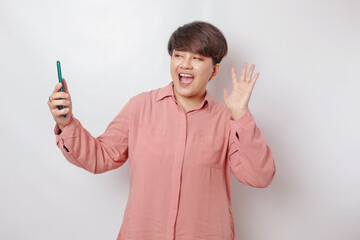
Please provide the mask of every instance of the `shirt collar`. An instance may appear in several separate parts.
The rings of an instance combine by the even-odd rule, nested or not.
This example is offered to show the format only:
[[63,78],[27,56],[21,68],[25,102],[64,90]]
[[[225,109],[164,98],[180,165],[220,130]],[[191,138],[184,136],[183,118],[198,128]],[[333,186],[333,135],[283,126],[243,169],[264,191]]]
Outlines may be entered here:
[[[172,81],[166,86],[158,89],[158,91],[156,97],[156,102],[162,100],[167,97],[172,97],[175,102],[175,98],[173,90],[173,81]],[[212,104],[213,104],[213,99],[207,89],[205,95],[203,102],[201,106],[201,109],[206,103],[207,105],[206,109],[209,113],[210,112]]]

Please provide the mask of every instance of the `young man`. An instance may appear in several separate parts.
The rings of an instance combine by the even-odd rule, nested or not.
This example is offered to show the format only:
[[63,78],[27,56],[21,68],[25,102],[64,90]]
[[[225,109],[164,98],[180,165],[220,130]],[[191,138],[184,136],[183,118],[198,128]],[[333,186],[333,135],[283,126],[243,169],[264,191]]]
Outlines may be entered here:
[[[231,198],[231,171],[241,183],[260,188],[268,186],[275,175],[275,166],[272,153],[248,108],[248,102],[258,74],[253,77],[254,65],[250,67],[250,72],[246,74],[248,64],[244,63],[239,82],[233,68],[232,73],[233,88],[231,94],[224,88],[224,105],[214,100],[206,89],[208,82],[216,76],[220,68],[220,62],[227,52],[227,43],[222,33],[214,26],[208,23],[197,21],[178,28],[171,36],[168,45],[168,51],[171,57],[171,74],[172,80],[167,86],[139,94],[131,98],[107,128],[103,134],[95,139],[72,114],[71,100],[65,79],[63,92],[59,92],[61,85],[57,85],[48,103],[57,124],[54,129],[57,145],[67,160],[76,165],[96,174],[120,167],[129,159],[130,179],[130,190],[121,228],[117,240],[183,240],[193,239],[216,240],[235,240]],[[65,104],[65,110],[58,110],[58,107]]]

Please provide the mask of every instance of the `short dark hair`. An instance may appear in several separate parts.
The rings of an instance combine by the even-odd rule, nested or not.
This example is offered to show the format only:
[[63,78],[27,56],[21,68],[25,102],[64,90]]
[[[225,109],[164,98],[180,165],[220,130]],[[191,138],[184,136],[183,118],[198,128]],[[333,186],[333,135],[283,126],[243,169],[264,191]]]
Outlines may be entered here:
[[201,21],[194,21],[177,28],[172,34],[168,42],[168,52],[171,57],[174,49],[181,51],[187,51],[199,54],[213,59],[213,65],[218,64],[227,53],[227,42],[224,36],[220,30],[213,25],[209,23]]

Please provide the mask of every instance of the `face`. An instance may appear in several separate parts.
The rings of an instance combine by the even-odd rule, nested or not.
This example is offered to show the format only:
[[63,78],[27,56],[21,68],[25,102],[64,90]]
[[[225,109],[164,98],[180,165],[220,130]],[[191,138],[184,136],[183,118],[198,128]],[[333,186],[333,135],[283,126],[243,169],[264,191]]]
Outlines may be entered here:
[[171,74],[174,85],[174,94],[177,100],[179,99],[184,100],[192,100],[196,102],[199,102],[203,100],[205,93],[207,84],[209,80],[215,77],[221,65],[217,64],[213,67],[212,58],[203,56],[199,54],[184,51],[180,51],[174,50],[171,59]]

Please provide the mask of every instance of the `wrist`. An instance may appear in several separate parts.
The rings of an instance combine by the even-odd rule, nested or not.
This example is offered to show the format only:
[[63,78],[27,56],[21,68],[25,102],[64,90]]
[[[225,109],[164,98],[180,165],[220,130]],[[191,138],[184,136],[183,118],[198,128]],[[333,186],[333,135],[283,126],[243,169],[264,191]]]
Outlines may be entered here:
[[233,119],[236,121],[242,117],[248,110],[248,108],[243,108],[241,109],[232,109],[230,110],[232,115]]

